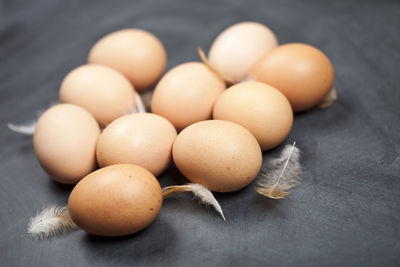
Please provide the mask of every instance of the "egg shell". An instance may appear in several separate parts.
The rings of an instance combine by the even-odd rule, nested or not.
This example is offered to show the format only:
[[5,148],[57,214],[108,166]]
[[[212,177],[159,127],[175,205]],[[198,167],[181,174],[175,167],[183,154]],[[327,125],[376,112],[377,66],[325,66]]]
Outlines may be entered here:
[[156,87],[152,96],[151,107],[153,113],[158,114],[168,119],[176,128],[179,131],[191,124],[200,121],[210,119],[212,115],[212,109],[215,102],[218,97],[226,88],[225,83],[214,73],[207,68],[203,63],[197,62],[189,62],[177,66],[166,73],[159,82]]
[[136,164],[148,170],[156,176],[162,173],[169,165],[171,161],[171,152],[173,143],[177,135],[175,128],[168,120],[158,115],[149,113],[136,113],[134,114],[126,115],[114,121],[105,128],[99,138],[96,151],[98,163],[102,167],[114,164],[125,163]]
[[127,77],[134,86],[137,91],[142,91],[148,88],[157,81],[165,69],[167,60],[167,55],[164,46],[156,36],[149,32],[138,29],[124,29],[109,34],[100,39],[89,52],[88,63],[102,64],[113,68],[117,70]]
[[50,177],[59,182],[67,184],[74,184],[97,167],[95,150],[97,140],[100,134],[100,128],[93,116],[89,112],[78,106],[70,104],[60,104],[52,107],[42,114],[39,119],[36,126],[33,138],[33,144],[35,153],[40,164]]
[[256,61],[266,53],[277,46],[278,42],[276,36],[269,28],[262,24],[255,22],[240,22],[229,27],[222,32],[214,41],[210,49],[208,58],[210,65],[225,77],[232,83],[243,81]]
[[196,123],[184,129],[178,136],[175,141],[173,148],[173,158],[177,167],[182,173],[186,177],[192,182],[201,184],[211,190],[218,192],[230,192],[238,190],[248,185],[257,175],[260,169],[262,162],[262,153],[259,145],[256,139],[248,130],[241,126],[231,122],[220,120],[209,120]]
[[60,88],[59,98],[61,103],[69,103],[79,105],[91,113],[101,125],[106,125],[115,119],[121,116],[132,112],[136,107],[135,90],[129,81],[121,74],[115,70],[106,66],[93,64],[87,64],[74,69],[64,78]]
[[299,43],[292,43],[279,46],[263,56],[252,68],[250,76],[258,81],[266,83],[280,90],[288,99],[291,104],[294,111],[298,112],[307,110],[320,103],[332,87],[334,79],[334,69],[328,57],[318,49],[310,45]]
[[117,164],[100,169],[86,176],[75,186],[70,195],[68,202],[68,209],[73,220],[80,228],[92,234],[106,236],[121,236],[135,233],[147,227],[156,217],[159,212],[162,205],[162,193],[161,188],[157,180],[150,172],[139,166],[127,164]]
[[278,145],[286,138],[290,131],[293,123],[293,112],[290,103],[282,93],[276,89],[266,84],[258,82],[242,82],[228,88],[217,100],[213,110],[213,119],[226,120],[237,123],[250,131],[256,138],[263,150],[268,150]]

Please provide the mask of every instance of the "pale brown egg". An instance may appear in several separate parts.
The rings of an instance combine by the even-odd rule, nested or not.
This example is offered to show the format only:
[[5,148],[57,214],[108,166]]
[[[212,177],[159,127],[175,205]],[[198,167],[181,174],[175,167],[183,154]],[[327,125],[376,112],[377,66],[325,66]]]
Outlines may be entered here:
[[281,92],[271,86],[258,82],[242,82],[228,88],[216,101],[213,111],[213,119],[232,121],[248,129],[256,138],[263,150],[268,150],[278,145],[286,138],[290,131],[293,123],[293,112],[289,102]]
[[242,22],[233,25],[224,30],[216,39],[211,46],[208,56],[209,64],[232,83],[236,83],[244,80],[255,62],[266,53],[277,46],[278,42],[276,36],[269,28],[262,24],[255,22]]
[[33,144],[35,153],[40,164],[50,177],[59,182],[67,184],[74,184],[97,167],[95,150],[97,140],[100,134],[100,128],[93,116],[86,110],[78,106],[70,104],[60,104],[50,108],[41,115],[37,123],[33,138]]
[[166,50],[161,42],[156,36],[149,32],[138,29],[124,29],[109,34],[105,36],[96,43],[91,50],[88,57],[88,63],[102,64],[113,68],[117,70],[127,77],[134,86],[137,91],[142,91],[148,88],[157,81],[165,69],[167,60]]
[[262,57],[251,69],[251,77],[258,81],[266,83],[280,90],[288,99],[291,104],[294,111],[298,112],[307,110],[320,103],[332,87],[334,79],[334,69],[328,57],[322,52],[316,48],[307,44],[293,43],[279,46]]
[[218,120],[209,120],[196,123],[184,129],[178,136],[175,141],[173,148],[173,159],[177,167],[182,173],[186,177],[192,182],[201,184],[211,190],[218,192],[230,192],[238,190],[246,186],[254,180],[260,169],[262,162],[262,153],[259,145],[255,137],[245,128],[237,124],[228,121]]
[[226,88],[225,83],[214,73],[207,68],[203,63],[197,62],[189,62],[177,66],[166,73],[157,85],[152,96],[151,107],[153,113],[158,114],[166,118],[175,126],[178,131],[181,130],[187,126],[199,121],[206,120],[211,118],[213,105],[218,97]]
[[70,195],[68,202],[68,209],[73,220],[80,228],[92,234],[106,236],[121,236],[135,233],[147,227],[156,217],[159,212],[162,205],[162,193],[160,185],[157,180],[150,172],[139,166],[128,164],[117,164],[100,169],[88,175],[79,182],[74,188]]
[[107,66],[92,64],[88,64],[79,67],[71,71],[64,79],[60,87],[59,98],[61,103],[71,103],[82,107],[91,113],[101,125],[106,125],[120,116],[131,113],[136,107],[135,90],[129,81],[121,74],[115,70]]
[[101,167],[121,163],[128,163],[138,165],[148,170],[156,176],[160,174],[169,166],[171,159],[171,152],[173,143],[177,135],[175,128],[168,120],[158,115],[149,113],[136,113],[121,117],[114,121],[105,128],[100,136],[97,145],[97,161]]

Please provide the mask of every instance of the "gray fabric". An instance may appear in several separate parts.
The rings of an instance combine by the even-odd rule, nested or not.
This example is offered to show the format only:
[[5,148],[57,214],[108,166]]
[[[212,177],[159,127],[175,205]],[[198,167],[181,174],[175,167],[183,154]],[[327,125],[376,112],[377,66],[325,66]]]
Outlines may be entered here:
[[[0,184],[1,266],[142,266],[146,265],[165,266],[394,266],[400,266],[400,156],[400,77],[399,73],[400,1],[255,1],[223,0],[193,1],[182,0],[164,1],[120,1],[2,0],[0,12],[0,141]],[[150,227],[140,233],[124,238],[106,238],[91,236],[81,231],[47,241],[37,242],[29,238],[26,232],[27,220],[43,207],[53,203],[64,205],[72,187],[58,184],[49,179],[35,159],[31,138],[16,134],[5,128],[8,121],[20,123],[34,118],[36,111],[45,108],[57,99],[60,82],[71,69],[85,62],[88,51],[95,41],[107,33],[121,28],[136,27],[151,31],[164,42],[169,56],[168,69],[180,63],[198,59],[196,48],[200,46],[207,51],[216,35],[227,26],[243,20],[252,20],[265,23],[276,33],[280,42],[304,42],[317,46],[331,58],[336,72],[335,84],[339,95],[339,101],[327,110],[316,110],[296,115],[293,130],[285,143],[295,141],[303,152],[302,161],[305,171],[302,184],[286,199],[279,201],[261,198],[254,191],[254,184],[236,193],[216,195],[227,217],[226,223],[213,211],[199,205],[188,195],[167,199],[158,217]],[[186,182],[176,169],[172,167],[158,179],[163,186]],[[281,147],[264,155],[265,161],[279,153]]]

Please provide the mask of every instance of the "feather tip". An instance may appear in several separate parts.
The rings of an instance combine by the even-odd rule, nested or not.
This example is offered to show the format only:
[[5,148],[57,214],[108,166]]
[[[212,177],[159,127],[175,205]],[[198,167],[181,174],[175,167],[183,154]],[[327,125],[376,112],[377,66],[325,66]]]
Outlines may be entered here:
[[211,206],[220,214],[224,221],[226,221],[223,211],[220,205],[213,195],[212,192],[205,187],[199,184],[185,184],[187,185],[183,185],[171,186],[163,188],[163,197],[165,198],[171,195],[177,194],[183,192],[191,192],[202,204]]

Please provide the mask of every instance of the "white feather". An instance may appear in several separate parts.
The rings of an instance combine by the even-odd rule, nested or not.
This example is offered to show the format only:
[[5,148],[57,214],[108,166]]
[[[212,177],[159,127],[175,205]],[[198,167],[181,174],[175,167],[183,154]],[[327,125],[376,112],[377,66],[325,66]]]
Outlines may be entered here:
[[[31,121],[27,123],[21,124],[8,123],[7,125],[9,129],[15,132],[26,135],[33,135],[35,131],[38,119],[45,111],[45,109],[35,112],[37,113],[37,119]],[[59,104],[58,102],[52,102],[49,106],[49,108]]]
[[26,135],[33,135],[36,127],[37,122],[36,120],[25,124],[18,125],[11,123],[9,123],[7,124],[8,128],[15,132]]
[[171,195],[176,194],[182,192],[191,192],[194,196],[198,198],[202,204],[209,205],[213,206],[217,212],[221,215],[224,221],[226,221],[226,219],[223,213],[222,209],[220,205],[213,195],[210,190],[209,190],[205,187],[199,184],[185,184],[187,185],[183,185],[171,186],[163,188],[163,197],[165,198]]
[[139,93],[135,92],[136,106],[131,108],[131,113],[145,113],[147,112],[145,106],[143,102],[143,100]]
[[34,217],[31,218],[28,224],[28,234],[37,239],[44,239],[49,237],[61,235],[65,233],[73,231],[78,229],[78,226],[73,222],[68,210],[67,206],[61,206],[63,207],[53,205],[45,209],[39,213]]
[[338,98],[336,88],[334,87],[333,86],[321,102],[322,103],[318,104],[318,108],[323,109],[330,107]]
[[135,95],[136,93],[136,102],[137,112],[141,113],[145,113],[146,112],[146,108],[145,107],[142,99],[140,95],[136,92]]
[[265,196],[272,198],[278,199],[283,198],[290,193],[290,189],[296,186],[299,182],[299,177],[302,172],[302,168],[300,162],[300,150],[295,146],[296,142],[294,142],[293,145],[286,145],[283,149],[279,157],[271,160],[268,162],[268,166],[266,170],[262,169],[260,172],[259,177],[258,187],[256,189],[257,192]]

